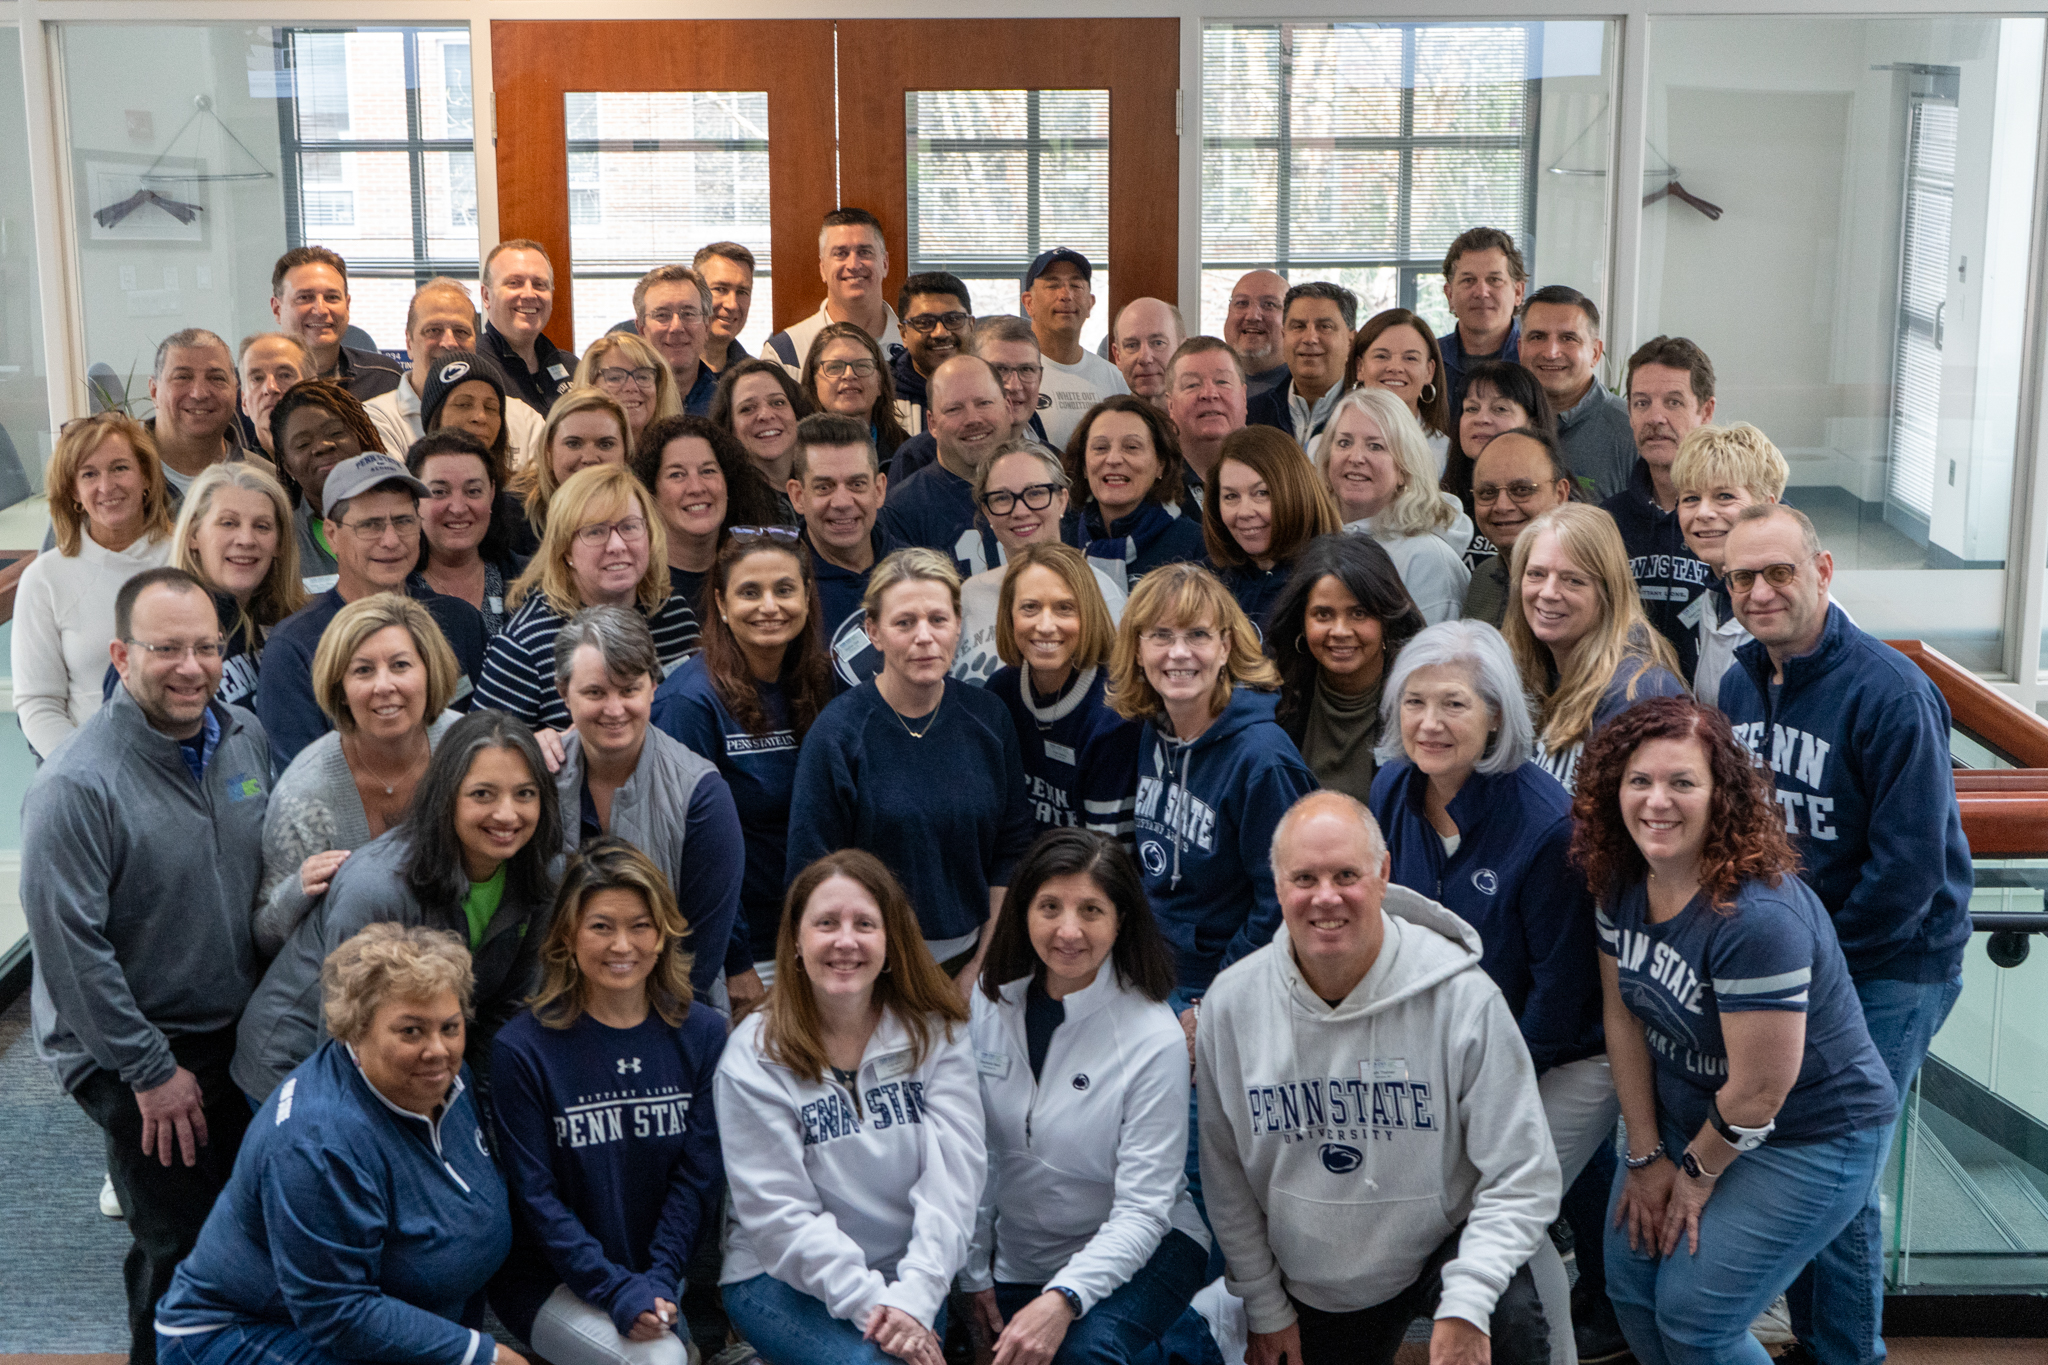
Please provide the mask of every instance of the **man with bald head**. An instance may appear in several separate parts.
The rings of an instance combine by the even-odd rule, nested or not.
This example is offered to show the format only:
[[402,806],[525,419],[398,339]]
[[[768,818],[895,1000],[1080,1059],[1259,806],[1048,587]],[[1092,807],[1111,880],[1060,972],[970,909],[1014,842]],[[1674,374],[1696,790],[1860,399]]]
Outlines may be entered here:
[[1438,903],[1391,881],[1383,835],[1367,809],[1348,795],[1323,790],[1300,798],[1275,828],[1270,856],[1285,932],[1221,973],[1207,991],[1195,1034],[1201,1182],[1231,1291],[1244,1300],[1249,1326],[1248,1365],[1390,1364],[1413,1317],[1433,1317],[1432,1365],[1548,1365],[1548,1330],[1528,1265],[1559,1205],[1559,1171],[1530,1056],[1500,990],[1481,967],[1478,933]]
[[1498,552],[1474,566],[1461,614],[1464,619],[1480,620],[1500,629],[1511,604],[1507,570],[1515,543],[1524,528],[1538,516],[1569,500],[1574,483],[1558,452],[1555,438],[1540,430],[1525,427],[1498,434],[1482,448],[1473,470],[1474,523]]
[[1156,298],[1146,297],[1129,302],[1115,319],[1111,334],[1111,359],[1122,374],[1131,392],[1163,410],[1167,409],[1167,363],[1186,338],[1184,321],[1178,309]]
[[1198,336],[1183,343],[1171,356],[1167,369],[1166,411],[1178,430],[1189,492],[1197,508],[1201,507],[1203,486],[1220,459],[1223,440],[1246,424],[1247,380],[1239,355],[1228,343],[1211,336]]
[[409,369],[395,389],[366,401],[364,405],[385,442],[386,450],[402,460],[413,441],[424,436],[421,405],[428,376],[441,356],[450,352],[474,350],[477,336],[476,311],[466,290],[460,282],[446,276],[433,278],[417,290],[408,307],[406,329]]
[[1247,378],[1247,397],[1256,397],[1286,382],[1289,373],[1281,352],[1284,301],[1289,286],[1285,278],[1275,271],[1262,269],[1245,273],[1233,286],[1226,316],[1223,338],[1236,350]]
[[938,365],[929,379],[929,423],[937,448],[937,460],[899,483],[890,484],[880,522],[886,533],[899,544],[926,546],[952,555],[967,575],[989,568],[975,520],[972,484],[981,464],[995,448],[1013,434],[1009,407],[1001,384],[989,362],[975,356],[957,356]]

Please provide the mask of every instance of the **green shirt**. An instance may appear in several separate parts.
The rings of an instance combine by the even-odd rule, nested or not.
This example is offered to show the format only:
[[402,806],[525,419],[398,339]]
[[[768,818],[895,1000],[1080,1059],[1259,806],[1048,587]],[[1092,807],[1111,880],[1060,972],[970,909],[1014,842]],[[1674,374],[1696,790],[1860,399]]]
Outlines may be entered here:
[[464,901],[464,908],[469,930],[469,945],[473,953],[479,948],[491,922],[501,903],[506,883],[506,866],[502,863],[488,881],[470,883],[470,890]]

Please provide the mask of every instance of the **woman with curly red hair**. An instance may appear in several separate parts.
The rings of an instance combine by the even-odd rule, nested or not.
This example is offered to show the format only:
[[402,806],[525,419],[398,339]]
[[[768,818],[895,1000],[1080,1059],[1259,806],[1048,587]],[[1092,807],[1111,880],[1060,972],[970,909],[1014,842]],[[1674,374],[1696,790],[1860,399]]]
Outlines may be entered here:
[[1596,896],[1607,1047],[1628,1130],[1629,1151],[1611,1200],[1606,1248],[1609,1292],[1628,1343],[1641,1364],[1762,1365],[1768,1356],[1748,1333],[1749,1324],[1859,1211],[1885,1157],[1898,1098],[1869,1036],[1831,921],[1814,893],[1801,881],[1772,788],[1719,712],[1684,697],[1640,701],[1592,737],[1577,773],[1573,851]]

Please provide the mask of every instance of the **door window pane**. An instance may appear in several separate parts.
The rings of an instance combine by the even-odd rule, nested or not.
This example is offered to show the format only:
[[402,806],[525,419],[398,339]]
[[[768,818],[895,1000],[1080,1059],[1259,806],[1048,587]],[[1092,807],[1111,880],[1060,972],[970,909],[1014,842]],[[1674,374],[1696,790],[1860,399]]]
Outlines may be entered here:
[[633,285],[652,267],[672,263],[689,264],[700,246],[734,240],[752,251],[759,265],[742,345],[757,355],[773,329],[772,281],[769,273],[768,100],[765,92],[571,92],[564,95],[567,132],[576,350],[580,350],[619,322],[632,320]]
[[[0,509],[15,508],[41,488],[41,471],[52,444],[28,161],[29,140],[19,47],[19,29],[0,27]],[[33,502],[12,513],[0,512],[0,549],[17,549],[40,545],[46,513]],[[0,932],[0,950],[12,942],[12,936]]]
[[1726,211],[1715,222],[1674,197],[1644,211],[1642,335],[1688,335],[1716,365],[1717,422],[1752,421],[1785,453],[1792,471],[1786,499],[1812,517],[1837,566],[1834,595],[1874,634],[1921,637],[1975,670],[2000,670],[2029,235],[2038,194],[2034,177],[2044,30],[2041,18],[1815,18],[1657,19],[1651,26],[1646,191],[1673,181]]
[[906,92],[909,274],[946,270],[968,284],[977,316],[1020,312],[1020,280],[1027,266],[1042,251],[1063,245],[1088,257],[1097,305],[1081,333],[1081,344],[1090,349],[1108,332],[1108,92],[1104,90],[940,90]]

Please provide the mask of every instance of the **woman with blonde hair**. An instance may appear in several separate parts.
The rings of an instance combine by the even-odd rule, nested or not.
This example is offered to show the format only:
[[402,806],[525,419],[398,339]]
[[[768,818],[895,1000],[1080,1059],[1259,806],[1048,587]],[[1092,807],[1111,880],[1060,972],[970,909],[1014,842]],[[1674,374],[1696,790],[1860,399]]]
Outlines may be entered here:
[[1611,515],[1591,505],[1565,504],[1542,514],[1516,537],[1508,581],[1519,608],[1509,610],[1504,631],[1523,682],[1537,710],[1539,746],[1535,759],[1570,791],[1586,740],[1643,697],[1687,695],[1671,645],[1650,627],[1641,607],[1619,531]]
[[1341,529],[1336,507],[1328,489],[1292,438],[1274,427],[1246,426],[1226,437],[1205,489],[1201,521],[1210,565],[1263,637],[1270,608],[1291,574],[1295,560],[1312,539]]
[[47,500],[56,543],[56,552],[38,555],[21,574],[15,603],[13,641],[13,686],[21,730],[36,753],[45,758],[102,705],[118,590],[135,574],[170,563],[174,545],[169,489],[149,430],[123,413],[109,411],[65,425],[46,469]]
[[254,709],[262,647],[271,629],[306,604],[288,498],[278,480],[251,462],[215,464],[200,473],[186,490],[173,534],[174,563],[199,578],[213,593],[224,636],[222,680],[215,697],[220,701]]
[[885,662],[878,674],[828,704],[802,742],[790,815],[787,866],[795,870],[837,849],[861,848],[879,857],[908,893],[931,957],[969,989],[1012,866],[1028,847],[1034,832],[1017,734],[1003,703],[985,689],[948,677],[960,635],[960,580],[948,555],[925,547],[892,553],[873,569],[865,597],[866,631]]
[[1472,535],[1472,525],[1453,497],[1438,490],[1436,468],[1419,424],[1399,398],[1385,389],[1366,386],[1349,391],[1334,408],[1317,447],[1316,468],[1336,499],[1345,531],[1369,534],[1387,550],[1428,623],[1457,619],[1471,575],[1461,556]]
[[[513,1250],[491,1285],[490,1299],[501,1320],[553,1365],[685,1365],[689,1328],[678,1309],[686,1267],[706,1223],[718,1216],[720,1161],[711,1094],[726,1027],[716,1011],[692,999],[690,955],[681,946],[689,929],[665,875],[644,853],[620,838],[591,839],[569,857],[539,957],[543,976],[530,1008],[507,1023],[492,1044],[492,1111],[513,1214]],[[557,1135],[605,1123],[613,1115],[630,1116],[632,1138],[626,1141],[564,1142]]]
[[351,852],[395,826],[410,803],[436,744],[460,716],[447,709],[463,677],[460,667],[433,618],[419,602],[393,593],[378,593],[346,605],[322,634],[311,672],[314,698],[334,727],[299,752],[277,780],[266,808],[263,843],[264,868],[252,929],[258,955],[267,961],[280,949]]
[[573,384],[598,389],[612,398],[623,411],[629,427],[629,448],[636,448],[641,433],[652,421],[683,414],[683,402],[676,379],[666,360],[644,338],[629,332],[609,332],[590,344],[576,368]]
[[623,464],[604,464],[573,473],[554,496],[552,517],[539,550],[506,594],[513,613],[502,632],[490,639],[476,692],[476,707],[503,710],[531,728],[564,729],[570,725],[569,709],[555,685],[554,641],[568,620],[585,607],[608,605],[636,608],[648,622],[663,670],[671,669],[697,650],[699,629],[694,610],[671,590],[665,526],[653,497]]
[[715,1075],[716,1109],[732,1207],[721,1285],[733,1326],[768,1360],[819,1365],[871,1365],[888,1358],[912,1365],[941,1365],[946,1293],[966,1262],[986,1172],[986,1142],[966,1003],[920,942],[922,931],[904,891],[876,856],[848,848],[804,866],[788,891],[777,944],[775,981],[764,1007],[736,1026]]
[[1117,631],[1097,583],[1097,573],[1077,549],[1058,543],[1035,543],[1022,546],[1011,559],[1001,585],[995,625],[996,652],[1004,665],[984,685],[1007,706],[1018,737],[1037,834],[1078,824],[1127,841],[1137,782],[1139,725],[1117,714],[1106,701],[1109,662]]
[[565,391],[552,405],[542,432],[538,455],[515,475],[515,490],[522,495],[525,518],[534,537],[544,537],[549,506],[563,484],[577,471],[599,465],[627,466],[632,446],[632,429],[622,405],[599,388],[574,387]]

